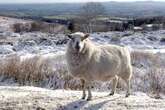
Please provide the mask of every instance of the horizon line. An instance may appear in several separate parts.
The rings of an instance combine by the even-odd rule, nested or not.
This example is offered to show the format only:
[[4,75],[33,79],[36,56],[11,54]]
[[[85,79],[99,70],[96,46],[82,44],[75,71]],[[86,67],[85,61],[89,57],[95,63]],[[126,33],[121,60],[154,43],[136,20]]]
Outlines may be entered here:
[[161,1],[149,0],[146,0],[142,1],[91,1],[87,2],[89,1],[83,2],[79,1],[75,2],[15,2],[17,3],[11,2],[5,2],[7,3],[3,2],[1,3],[0,1],[0,4],[50,4],[52,3],[55,4],[53,3],[58,4],[66,4],[79,3],[83,3],[96,2],[102,3],[111,2],[121,3],[125,3],[129,2],[130,3],[143,2],[164,2],[165,4],[165,1]]

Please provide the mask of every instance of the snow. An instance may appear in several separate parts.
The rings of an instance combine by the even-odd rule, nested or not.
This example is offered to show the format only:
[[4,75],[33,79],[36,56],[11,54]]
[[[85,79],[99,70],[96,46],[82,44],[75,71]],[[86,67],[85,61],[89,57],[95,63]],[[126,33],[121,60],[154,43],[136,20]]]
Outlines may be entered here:
[[146,25],[146,26],[151,28],[153,25],[154,24],[150,24]]
[[0,54],[9,54],[14,53],[14,52],[11,45],[0,45]]
[[7,78],[4,76],[0,76],[0,86],[9,86],[7,85],[14,86],[18,86],[20,85],[16,82],[15,82],[13,78]]
[[142,30],[142,27],[134,27],[134,30]]
[[[149,86],[147,81],[144,83],[143,78],[148,71],[147,69],[150,67],[151,63],[156,63],[150,61],[150,59],[145,58],[141,57],[144,59],[138,59],[134,68],[134,73],[133,77],[137,77],[132,80],[132,90],[134,91],[130,97],[125,99],[123,92],[119,92],[113,96],[107,96],[108,92],[104,92],[109,90],[110,83],[94,83],[93,93],[94,97],[93,101],[88,102],[84,100],[80,100],[81,95],[81,91],[59,90],[51,90],[35,87],[30,87],[26,86],[22,87],[17,83],[15,79],[6,77],[2,75],[0,77],[0,109],[29,109],[34,110],[38,109],[63,110],[78,110],[82,109],[89,110],[109,110],[120,109],[118,110],[133,109],[137,110],[146,109],[156,109],[163,110],[165,107],[165,99],[155,99],[151,98],[145,93],[135,91],[147,91]],[[0,17],[0,55],[1,59],[10,57],[16,55],[20,57],[20,61],[26,60],[36,56],[40,56],[43,59],[47,61],[54,72],[54,76],[52,75],[50,79],[45,79],[44,84],[39,86],[46,88],[57,89],[56,84],[61,86],[58,88],[62,88],[64,84],[64,80],[59,79],[59,78],[56,74],[59,68],[66,68],[65,53],[67,38],[64,34],[52,34],[39,32],[35,32],[13,33],[10,29],[10,25],[17,22],[31,22],[27,20],[20,20],[12,18],[4,18]],[[128,47],[131,52],[136,51],[149,53],[153,53],[160,62],[161,67],[165,67],[165,42],[160,40],[165,37],[165,30],[157,30],[159,31],[137,32],[128,31],[122,32],[99,32],[90,34],[90,38],[96,45],[105,44],[115,44]],[[80,82],[76,80],[70,80],[71,84],[75,85]],[[95,92],[97,91],[105,91],[103,92]]]
[[[1,17],[0,23],[0,27],[4,26],[5,30],[0,30],[2,31],[1,36],[1,38],[6,39],[7,42],[12,41],[13,45],[2,45],[6,48],[4,50],[3,47],[0,47],[0,55],[9,54],[13,54],[14,51],[18,54],[20,55],[33,54],[44,54],[53,53],[64,52],[66,47],[67,37],[63,34],[53,34],[38,32],[29,32],[17,33],[13,33],[9,28],[13,23],[20,22],[32,22],[28,20],[23,20],[11,18]],[[98,45],[103,44],[114,44],[128,46],[131,48],[135,49],[139,49],[143,50],[144,49],[148,49],[152,51],[157,51],[158,53],[161,48],[160,52],[164,52],[165,44],[164,42],[161,42],[161,38],[164,38],[165,30],[159,30],[157,31],[135,32],[131,31],[119,32],[111,31],[113,32],[99,32],[90,34],[90,39],[94,41],[94,43]],[[13,40],[8,40],[12,38]]]
[[129,109],[134,110],[163,110],[165,107],[165,99],[155,99],[151,98],[147,95],[144,93],[139,92],[133,93],[130,97],[126,98],[125,99],[124,94],[118,93],[117,93],[113,96],[108,96],[109,92],[93,92],[92,90],[93,96],[93,100],[91,101],[87,101],[80,99],[82,91],[59,90],[49,90],[41,88],[35,87],[30,87],[26,86],[22,87],[18,87],[0,86],[0,108],[3,109],[24,109],[37,110],[35,109],[50,110],[91,110],[125,110]]

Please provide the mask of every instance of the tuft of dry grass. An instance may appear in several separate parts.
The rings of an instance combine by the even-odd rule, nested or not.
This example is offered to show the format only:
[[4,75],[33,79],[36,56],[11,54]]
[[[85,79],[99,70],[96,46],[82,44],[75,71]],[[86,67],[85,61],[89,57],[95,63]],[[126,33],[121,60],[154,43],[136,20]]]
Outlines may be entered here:
[[39,56],[35,56],[35,57],[27,59],[26,59],[22,61],[21,62],[18,68],[19,68],[20,71],[18,72],[17,79],[19,82],[25,84],[25,82],[37,83],[42,80],[43,80],[45,75],[49,73],[52,70],[49,70],[49,66],[47,62],[43,61],[43,59]]
[[15,55],[12,57],[6,58],[2,60],[1,61],[1,69],[0,67],[1,71],[1,74],[5,76],[11,77],[15,77],[13,78],[17,77],[17,73],[19,72],[19,68],[18,67],[20,64],[20,58],[16,55]]

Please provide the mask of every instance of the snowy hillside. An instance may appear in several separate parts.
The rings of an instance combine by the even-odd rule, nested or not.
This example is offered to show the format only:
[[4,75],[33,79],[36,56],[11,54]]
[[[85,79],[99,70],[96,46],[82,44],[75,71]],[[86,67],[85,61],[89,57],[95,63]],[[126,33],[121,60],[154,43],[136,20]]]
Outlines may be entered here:
[[[26,32],[16,33],[12,32],[12,25],[15,23],[23,23],[23,22],[27,23],[32,21],[16,19],[12,18],[0,17],[0,55],[4,55],[15,54],[15,53],[19,55],[34,54],[41,54],[41,55],[50,53],[65,52],[65,50],[66,44],[68,40],[66,36],[63,34],[54,34],[39,32]],[[97,44],[111,44],[124,45],[129,47],[132,49],[147,49],[159,52],[159,51],[164,52],[165,52],[164,47],[165,49],[165,30],[158,30],[160,31],[140,32],[134,32],[130,31],[122,32],[112,32],[92,33],[90,39],[91,39]]]
[[[66,45],[68,40],[67,36],[64,33],[56,34],[41,32],[26,32],[14,33],[11,28],[14,23],[24,22],[27,23],[32,21],[4,17],[0,17],[0,87],[0,109],[8,109],[51,110],[98,110],[113,110],[115,109],[120,110],[131,109],[135,110],[139,109],[156,110],[163,110],[165,107],[165,96],[164,98],[165,90],[165,42],[165,30],[138,32],[127,31],[123,32],[104,32],[90,33],[90,38],[96,45],[109,44],[114,44],[128,47],[131,53],[132,64],[133,68],[133,77],[131,81],[131,95],[128,99],[124,97],[124,85],[120,79],[117,88],[117,94],[113,96],[107,96],[109,91],[111,90],[111,83],[109,82],[101,83],[103,82],[93,82],[92,86],[92,90],[94,93],[94,98],[92,101],[88,102],[84,100],[80,100],[81,94],[80,89],[82,88],[79,80],[69,76],[66,65],[65,54]],[[28,87],[30,86],[37,86],[35,87]]]

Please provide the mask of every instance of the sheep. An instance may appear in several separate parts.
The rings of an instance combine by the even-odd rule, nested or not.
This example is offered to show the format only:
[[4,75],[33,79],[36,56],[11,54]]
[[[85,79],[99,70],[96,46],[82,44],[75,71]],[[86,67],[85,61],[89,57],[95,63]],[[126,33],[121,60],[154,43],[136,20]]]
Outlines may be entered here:
[[81,83],[82,83],[83,89],[82,99],[86,99],[86,88],[88,92],[87,102],[88,101],[92,99],[91,86],[91,82],[94,81],[108,81],[112,79],[113,81],[112,90],[109,95],[114,95],[118,81],[119,77],[123,79],[126,82],[127,86],[126,96],[127,98],[130,94],[130,80],[132,75],[132,71],[131,60],[129,50],[125,47],[114,45],[104,45],[96,46],[89,38],[89,34],[87,34],[80,32],[77,32],[73,33],[68,35],[68,36],[70,40],[69,40],[66,51],[66,58],[68,70],[71,75],[76,78],[80,79]]

